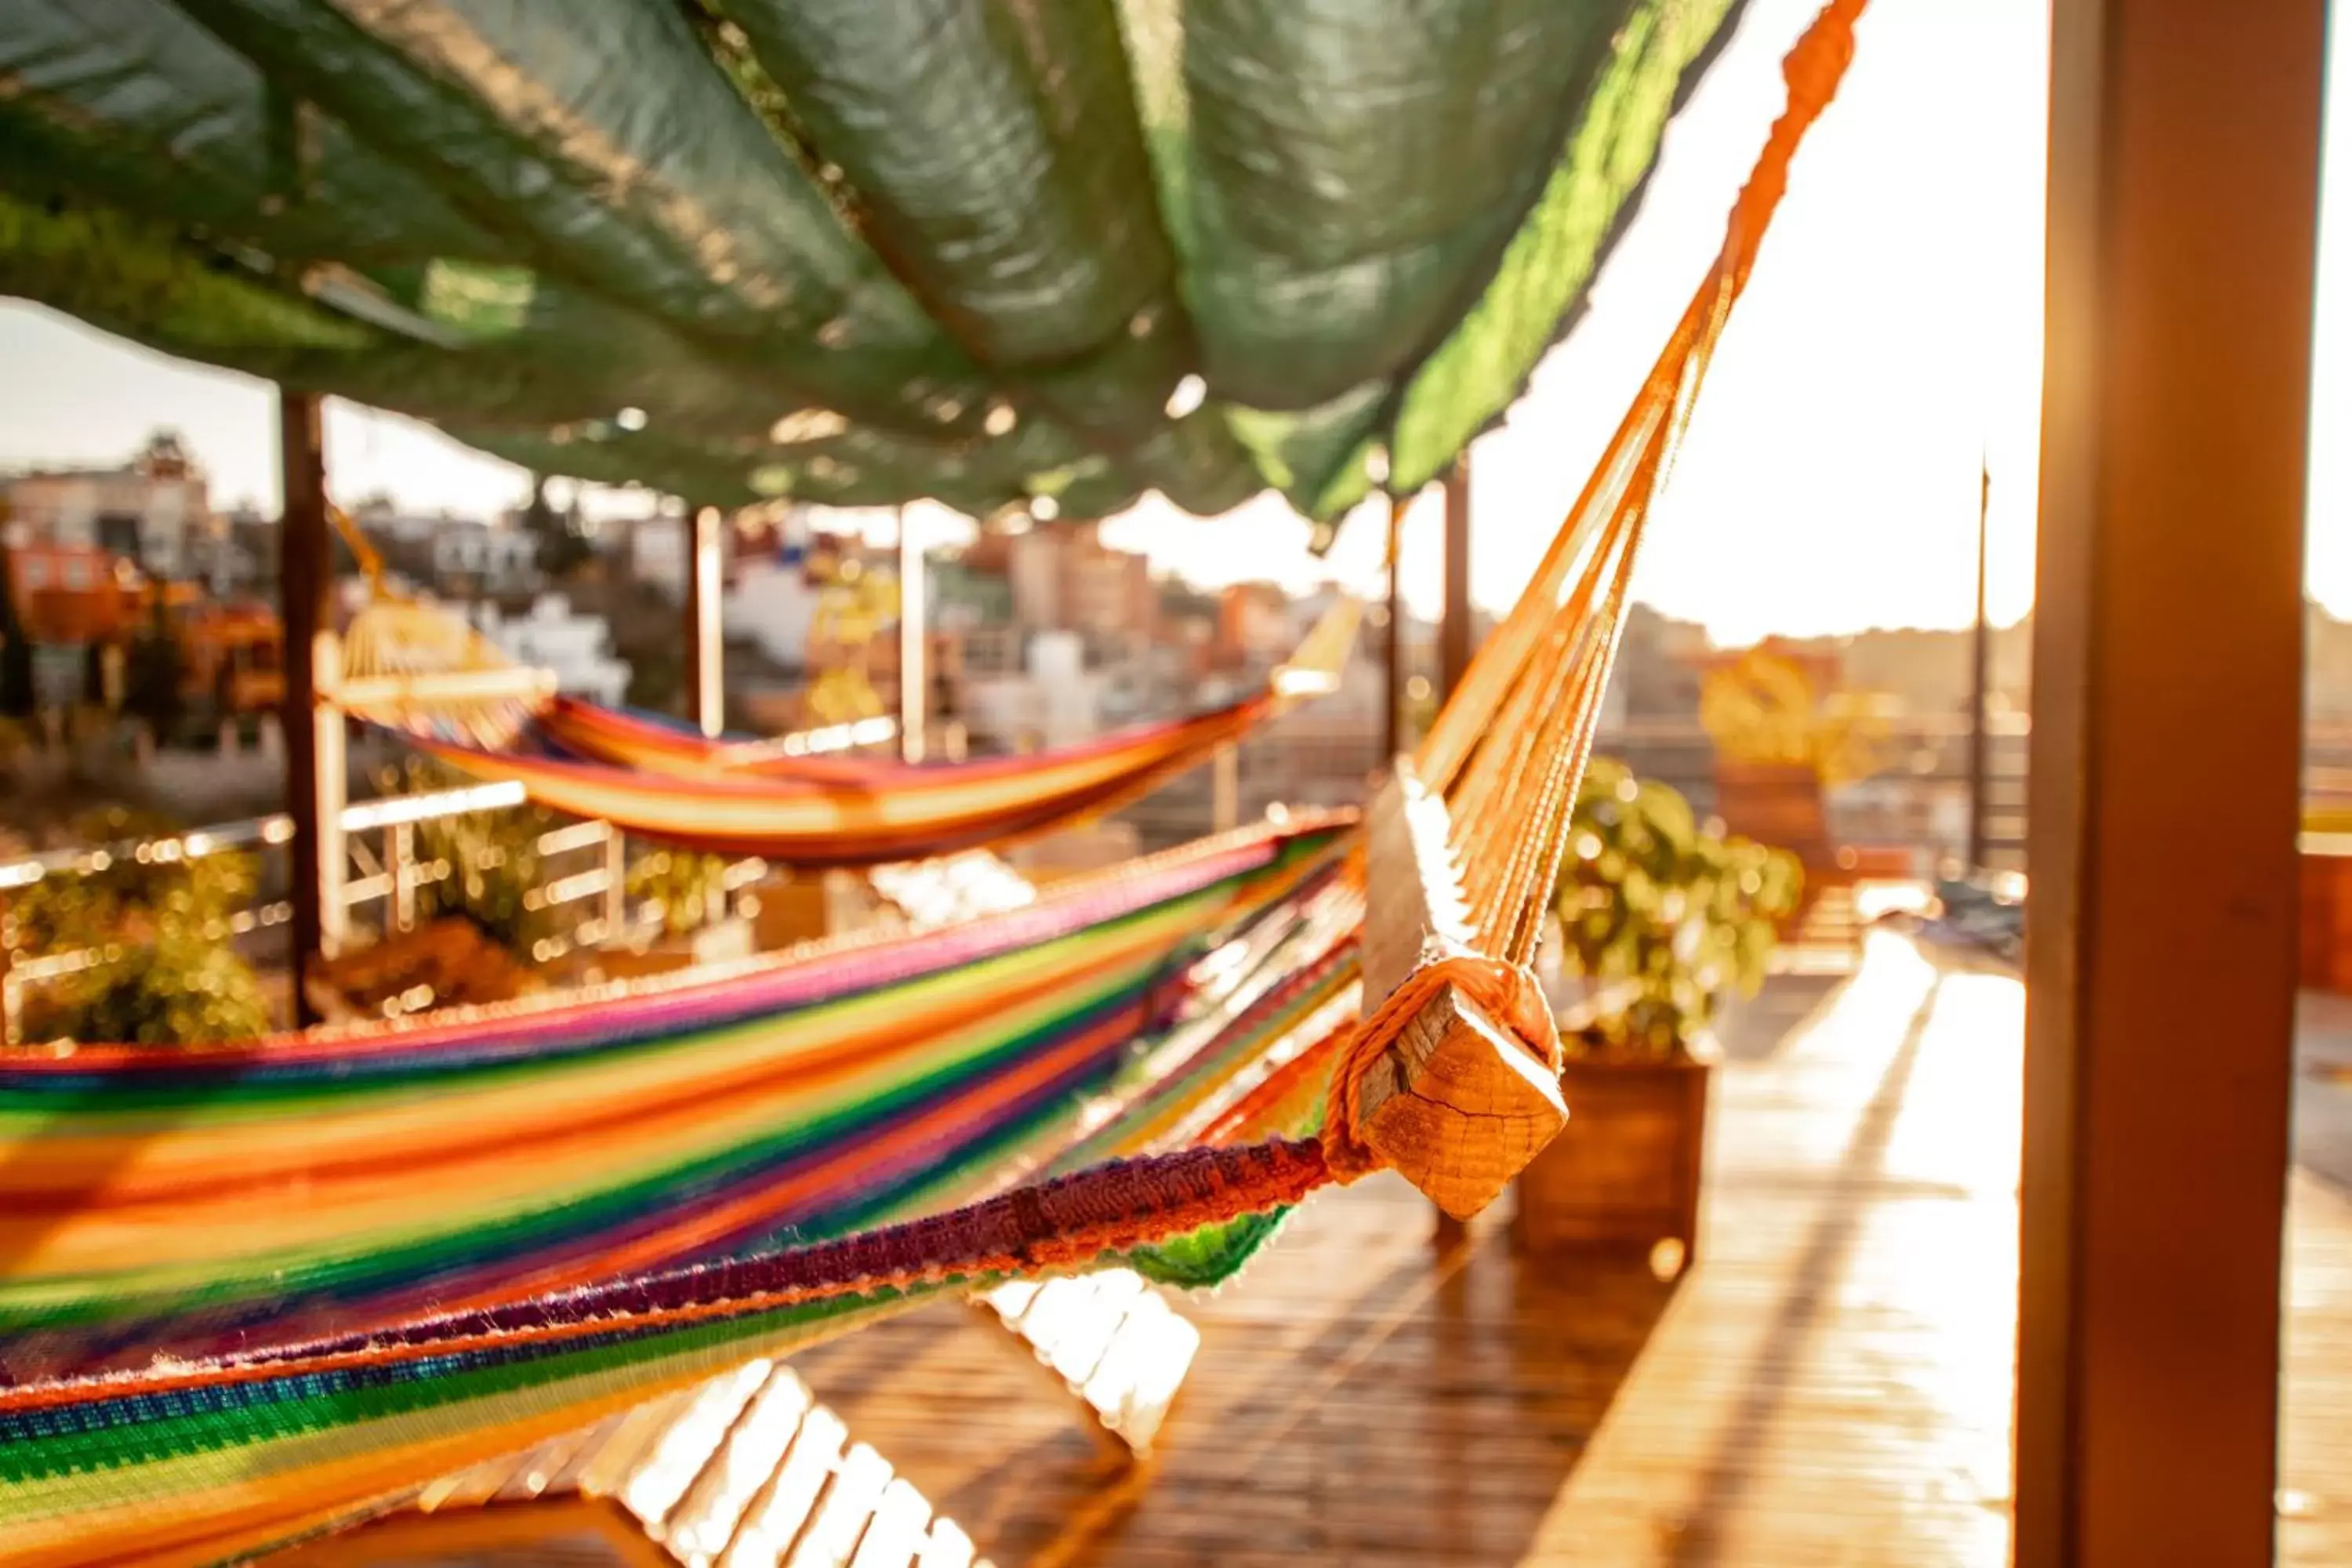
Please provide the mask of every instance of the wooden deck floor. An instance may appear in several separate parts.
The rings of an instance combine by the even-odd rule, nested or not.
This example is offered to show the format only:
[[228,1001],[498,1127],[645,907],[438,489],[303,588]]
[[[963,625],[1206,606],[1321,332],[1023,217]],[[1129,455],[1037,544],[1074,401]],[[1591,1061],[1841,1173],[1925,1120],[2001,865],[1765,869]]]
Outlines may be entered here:
[[[1696,1265],[1677,1286],[1660,1284],[1642,1258],[1537,1265],[1514,1257],[1495,1215],[1456,1253],[1433,1258],[1426,1206],[1386,1179],[1318,1199],[1243,1281],[1186,1309],[1203,1332],[1198,1359],[1149,1473],[1117,1476],[1034,1361],[965,1308],[945,1308],[889,1323],[798,1359],[797,1371],[999,1564],[1591,1564],[1746,1568],[1997,1568],[2006,1558],[2021,992],[2014,979],[1929,963],[1903,940],[1874,936],[1857,976],[1780,981],[1727,1032],[1731,1058],[1718,1077],[1708,1223]],[[2293,1298],[2280,1560],[2301,1568],[2352,1563],[2352,1197],[2327,1177],[2299,1170],[2292,1185]],[[396,1556],[363,1540],[299,1554],[300,1563],[517,1563],[511,1518],[495,1549],[404,1526]],[[2305,1118],[2305,1142],[2352,1123],[2350,1099]],[[566,1514],[564,1562],[630,1561],[598,1556]],[[2305,1094],[2352,1096],[2352,1085],[2314,1074]],[[2349,1149],[2305,1151],[2315,1169],[2340,1169]]]

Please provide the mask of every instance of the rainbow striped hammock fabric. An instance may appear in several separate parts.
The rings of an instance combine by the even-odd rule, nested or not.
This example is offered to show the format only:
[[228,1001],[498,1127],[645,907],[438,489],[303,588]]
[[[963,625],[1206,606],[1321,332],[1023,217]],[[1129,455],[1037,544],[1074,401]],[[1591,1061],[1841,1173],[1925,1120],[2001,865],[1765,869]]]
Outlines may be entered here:
[[[573,1427],[670,1381],[919,1299],[937,1286],[759,1311],[678,1336],[506,1334],[477,1355],[404,1356],[384,1328],[538,1311],[577,1329],[593,1300],[688,1278],[711,1282],[980,1194],[1052,1157],[1090,1165],[1218,1114],[1267,1039],[1344,984],[1343,816],[1252,827],[1066,885],[1028,907],[935,931],[861,936],[683,980],[444,1016],[422,1026],[324,1031],[224,1053],[100,1047],[0,1064],[0,1563],[209,1562],[353,1514],[450,1457],[496,1452],[507,1436]],[[263,1374],[295,1345],[340,1342],[393,1356],[349,1374]],[[1213,1247],[1171,1253],[1164,1278],[1217,1279],[1240,1259]]]
[[1194,717],[1135,725],[1082,743],[1024,755],[933,763],[788,753],[778,742],[711,740],[666,721],[606,710],[539,689],[467,699],[467,682],[512,685],[517,672],[483,637],[437,609],[379,594],[342,637],[346,710],[400,734],[417,749],[479,780],[519,783],[541,805],[689,848],[755,856],[802,868],[861,866],[927,858],[1020,839],[1110,811],[1201,763],[1290,706],[1336,689],[1354,638],[1361,605],[1343,595],[1259,692]]
[[[223,1058],[108,1049],[0,1066],[0,1561],[14,1564],[184,1564],[235,1560],[394,1504],[432,1478],[541,1443],[724,1370],[941,1295],[1121,1262],[1166,1284],[1224,1279],[1309,1192],[1367,1173],[1433,1123],[1513,1142],[1557,1038],[1526,963],[1609,671],[1644,518],[1785,184],[1789,158],[1841,80],[1864,0],[1832,0],[1786,64],[1790,101],[1733,215],[1722,250],[1549,552],[1360,837],[1326,819],[1226,837],[1072,887],[1029,908],[926,936],[866,939],[704,982],[398,1028],[296,1038]],[[1451,1100],[1445,1078],[1417,1077],[1405,1035],[1457,997],[1510,1031],[1472,1085],[1510,1091]],[[1186,938],[1219,944],[1189,972],[1194,1008],[1124,1074],[1115,1041],[1174,996],[1164,955]],[[1423,1141],[1419,1180],[1470,1175],[1494,1148]],[[1388,884],[1401,822],[1422,874]],[[1410,973],[1375,996],[1363,977],[1373,958]],[[1081,1126],[1045,1124],[1092,1088]],[[1393,939],[1444,930],[1414,952]]]

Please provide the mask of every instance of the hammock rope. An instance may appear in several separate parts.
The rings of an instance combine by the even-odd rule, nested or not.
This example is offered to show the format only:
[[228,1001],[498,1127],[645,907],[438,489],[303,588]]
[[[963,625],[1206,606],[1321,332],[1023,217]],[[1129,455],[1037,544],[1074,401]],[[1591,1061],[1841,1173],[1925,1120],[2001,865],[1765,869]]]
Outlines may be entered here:
[[1368,948],[1365,1016],[1337,1042],[1321,1137],[1331,1174],[1342,1182],[1381,1168],[1399,1169],[1456,1218],[1483,1208],[1556,1131],[1569,1112],[1558,1095],[1561,1043],[1530,967],[1569,835],[1570,816],[1593,741],[1648,521],[1685,431],[1712,358],[1783,194],[1793,153],[1834,93],[1851,59],[1863,0],[1832,0],[1783,64],[1790,98],[1727,220],[1725,241],[1528,587],[1472,663],[1409,764],[1403,762],[1370,814],[1368,855],[1390,879]]

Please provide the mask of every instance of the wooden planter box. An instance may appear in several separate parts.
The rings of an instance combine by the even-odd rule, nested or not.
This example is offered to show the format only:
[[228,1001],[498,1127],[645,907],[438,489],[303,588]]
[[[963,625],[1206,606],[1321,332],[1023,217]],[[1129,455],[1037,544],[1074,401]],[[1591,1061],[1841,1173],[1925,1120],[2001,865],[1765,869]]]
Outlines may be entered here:
[[1561,1080],[1570,1117],[1563,1131],[1518,1177],[1512,1232],[1516,1246],[1534,1253],[1599,1245],[1650,1247],[1669,1239],[1681,1243],[1685,1262],[1695,1258],[1712,1065],[1687,1060],[1653,1063],[1571,1061]]

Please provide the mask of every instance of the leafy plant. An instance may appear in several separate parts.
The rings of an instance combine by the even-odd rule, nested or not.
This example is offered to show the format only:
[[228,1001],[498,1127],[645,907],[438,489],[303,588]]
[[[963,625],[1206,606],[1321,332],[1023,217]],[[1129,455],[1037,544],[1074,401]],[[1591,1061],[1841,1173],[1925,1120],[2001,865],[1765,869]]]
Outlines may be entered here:
[[70,1026],[63,1031],[77,1039],[149,1045],[184,1045],[249,1040],[268,1032],[270,1011],[253,971],[223,944],[201,938],[186,926],[172,926],[149,945],[129,949],[119,962],[88,973],[90,978],[72,986]]
[[14,896],[10,912],[19,943],[37,951],[67,951],[145,942],[184,926],[206,942],[226,935],[230,916],[252,903],[258,886],[258,867],[251,856],[220,852],[193,858],[175,854],[141,858],[129,845],[173,839],[182,829],[167,816],[109,805],[79,815],[68,825],[67,838],[99,852],[89,868],[77,875],[50,876]]
[[233,916],[252,902],[258,884],[258,867],[250,856],[225,852],[194,858],[174,853],[142,855],[127,845],[174,839],[178,825],[153,815],[109,806],[75,818],[70,837],[105,856],[79,875],[48,876],[13,898],[9,912],[10,943],[33,952],[94,952],[101,962],[34,994],[30,1028],[37,1036],[165,1046],[252,1039],[270,1027],[269,1007],[255,973],[226,943]]
[[1797,907],[1802,871],[1791,855],[1702,827],[1685,799],[1668,785],[1635,778],[1621,763],[1595,758],[1586,772],[1572,819],[1569,848],[1555,890],[1567,967],[1592,981],[1598,1005],[1570,1044],[1595,1051],[1666,1057],[1685,1051],[1711,1020],[1721,996],[1734,988],[1751,994],[1760,984],[1777,940],[1777,921]]
[[678,850],[657,850],[638,859],[627,872],[626,884],[630,898],[657,908],[665,932],[675,936],[698,928],[724,905],[726,860],[720,857]]
[[[509,809],[470,813],[423,821],[415,826],[415,853],[420,861],[446,866],[446,874],[418,889],[419,921],[452,916],[467,921],[495,943],[519,955],[530,955],[535,944],[551,934],[551,921],[537,893],[544,882],[539,840],[561,822],[543,808],[528,804]],[[468,782],[456,773],[413,759],[404,770],[381,782],[387,794],[426,794],[459,787]]]

